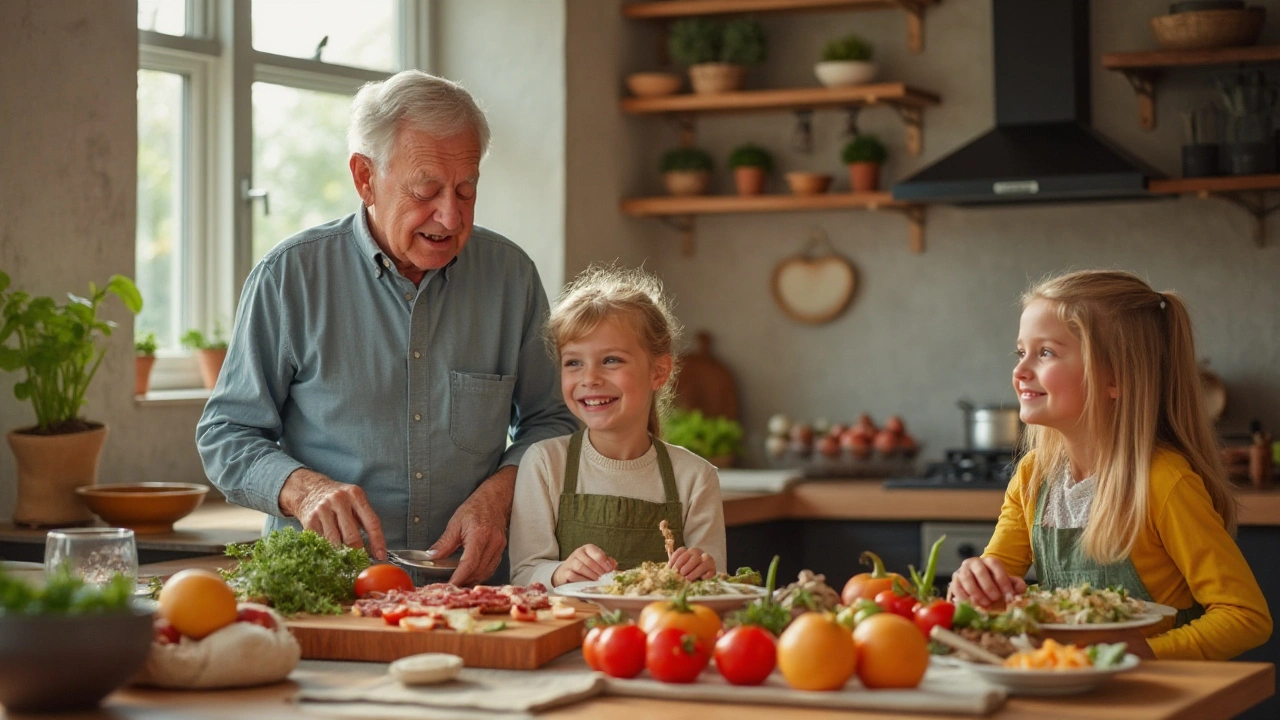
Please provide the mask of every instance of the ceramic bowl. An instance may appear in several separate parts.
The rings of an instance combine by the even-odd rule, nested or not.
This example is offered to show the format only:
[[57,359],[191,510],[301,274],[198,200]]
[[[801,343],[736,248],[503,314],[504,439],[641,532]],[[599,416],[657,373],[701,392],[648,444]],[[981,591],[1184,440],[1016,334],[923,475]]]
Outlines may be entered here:
[[97,485],[79,487],[75,491],[90,510],[112,526],[132,529],[137,534],[172,532],[174,522],[186,516],[201,504],[209,488],[203,484],[148,482],[146,483]]
[[151,648],[152,634],[152,611],[136,608],[131,610],[77,615],[0,615],[0,704],[10,713],[70,711],[93,708],[108,694],[125,683],[144,663]]
[[868,83],[875,79],[878,72],[878,66],[875,62],[863,61],[823,61],[815,64],[814,71],[817,78],[822,85],[829,87],[853,86]]
[[821,194],[826,192],[832,180],[832,175],[810,172],[793,171],[786,173],[785,177],[793,195],[814,195]]
[[1258,39],[1266,14],[1265,8],[1255,6],[1241,9],[1204,10],[1152,17],[1150,22],[1153,33],[1159,45],[1165,50],[1199,50],[1253,45]]
[[637,97],[654,97],[675,94],[681,87],[683,80],[682,76],[674,73],[660,72],[641,72],[628,75],[626,79],[626,84],[630,92]]

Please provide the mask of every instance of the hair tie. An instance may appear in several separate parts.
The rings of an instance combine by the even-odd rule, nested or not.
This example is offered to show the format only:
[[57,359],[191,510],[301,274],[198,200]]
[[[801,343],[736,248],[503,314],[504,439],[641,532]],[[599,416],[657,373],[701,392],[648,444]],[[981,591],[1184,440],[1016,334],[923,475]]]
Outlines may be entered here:
[[1156,293],[1160,300],[1159,303],[1159,308],[1162,310],[1166,309],[1166,305],[1167,305],[1165,297],[1163,293],[1157,292]]
[[1159,304],[1160,309],[1164,310],[1166,307],[1166,301],[1162,299],[1160,302],[1160,306]]

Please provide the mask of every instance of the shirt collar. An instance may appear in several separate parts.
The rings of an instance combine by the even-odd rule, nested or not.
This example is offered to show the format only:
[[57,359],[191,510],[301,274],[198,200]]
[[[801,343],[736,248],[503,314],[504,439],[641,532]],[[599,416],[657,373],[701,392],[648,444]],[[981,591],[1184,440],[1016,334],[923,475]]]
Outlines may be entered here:
[[[370,260],[376,274],[380,277],[383,272],[388,271],[396,272],[394,262],[380,247],[369,229],[366,205],[362,202],[355,226],[355,236],[357,244],[362,254]],[[461,252],[438,272],[446,282],[449,278],[450,270],[458,262]],[[432,275],[438,271],[428,271],[427,276]]]

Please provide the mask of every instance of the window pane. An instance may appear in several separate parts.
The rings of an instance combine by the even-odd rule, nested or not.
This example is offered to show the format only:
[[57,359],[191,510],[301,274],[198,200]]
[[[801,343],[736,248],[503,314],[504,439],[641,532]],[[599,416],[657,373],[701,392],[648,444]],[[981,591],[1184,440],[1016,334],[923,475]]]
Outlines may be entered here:
[[138,70],[138,169],[136,260],[136,282],[144,300],[144,308],[137,318],[135,326],[137,335],[154,332],[162,347],[176,347],[182,314],[181,279],[185,222],[183,201],[185,104],[186,78],[174,73]]
[[319,59],[330,63],[388,71],[399,70],[398,0],[362,0],[358,4],[347,0],[310,0],[304,3],[297,0],[252,0],[253,45],[257,50],[291,57],[316,58],[318,44],[325,42]]
[[351,98],[343,95],[311,91],[258,82],[253,88],[254,126],[254,186],[269,192],[269,215],[256,208],[253,223],[253,259],[255,263],[278,242],[302,230],[354,212],[360,203],[349,172],[346,133]]
[[186,18],[187,0],[138,0],[138,11],[137,24],[139,29],[159,32],[167,34],[181,36],[186,34],[187,19]]

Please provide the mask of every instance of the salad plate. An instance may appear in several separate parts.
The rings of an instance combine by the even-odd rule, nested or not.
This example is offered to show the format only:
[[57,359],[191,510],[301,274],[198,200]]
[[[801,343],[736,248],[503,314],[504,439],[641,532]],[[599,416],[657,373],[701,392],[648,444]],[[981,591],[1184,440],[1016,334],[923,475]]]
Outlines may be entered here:
[[1175,616],[1178,610],[1170,606],[1152,602],[1145,602],[1146,612],[1142,613],[1124,621],[1097,623],[1039,623],[1039,627],[1043,630],[1058,631],[1097,631],[1115,630],[1145,627],[1159,622],[1165,618]]
[[1140,663],[1139,657],[1129,652],[1118,664],[1104,668],[1089,668],[1062,670],[1010,668],[943,657],[932,658],[938,664],[964,668],[978,675],[989,683],[1005,689],[1015,695],[1065,695],[1083,693],[1098,687],[1116,675],[1136,668]]
[[[643,595],[614,595],[607,592],[611,584],[603,577],[599,580],[563,584],[550,591],[555,594],[591,602],[610,612],[621,609],[628,616],[637,616],[647,604],[657,601],[672,600],[674,595],[659,594]],[[732,583],[723,583],[724,587],[733,591],[725,594],[688,596],[689,602],[706,606],[719,614],[737,609],[766,595],[765,587]]]

